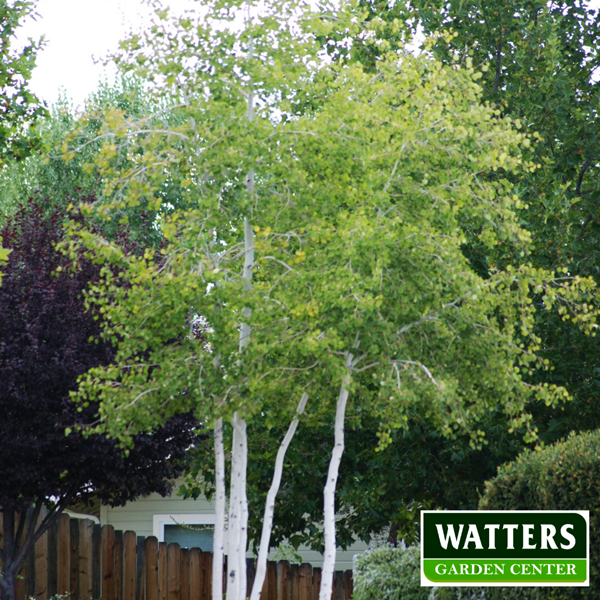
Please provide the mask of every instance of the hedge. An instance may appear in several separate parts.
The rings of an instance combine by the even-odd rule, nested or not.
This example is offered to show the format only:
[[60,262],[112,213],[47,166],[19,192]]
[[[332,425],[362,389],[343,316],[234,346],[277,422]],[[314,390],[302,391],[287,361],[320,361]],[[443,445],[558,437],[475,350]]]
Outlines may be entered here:
[[384,547],[369,551],[355,557],[353,577],[353,600],[538,600],[537,589],[531,588],[480,588],[420,587],[420,548],[416,546],[405,549],[389,547]]
[[486,483],[485,491],[479,505],[480,510],[590,510],[590,588],[539,588],[539,600],[583,600],[600,599],[600,532],[599,528],[600,504],[600,430],[570,436],[567,440],[537,451],[526,452],[515,461],[501,467],[497,477]]
[[353,600],[429,600],[431,588],[420,587],[420,549],[416,547],[410,547],[406,549],[386,546],[356,556],[353,571]]

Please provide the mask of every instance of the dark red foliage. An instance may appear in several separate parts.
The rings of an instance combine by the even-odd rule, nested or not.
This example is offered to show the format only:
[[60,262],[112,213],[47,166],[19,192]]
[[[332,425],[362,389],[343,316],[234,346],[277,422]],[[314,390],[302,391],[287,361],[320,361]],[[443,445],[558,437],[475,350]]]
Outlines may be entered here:
[[[65,436],[65,428],[78,424],[90,424],[96,419],[97,406],[91,405],[79,412],[68,393],[76,388],[78,377],[92,367],[111,362],[115,349],[100,339],[100,321],[85,309],[83,295],[87,286],[98,279],[100,267],[84,259],[80,260],[80,268],[74,273],[69,268],[69,260],[54,248],[62,238],[65,215],[59,208],[50,214],[39,200],[32,200],[23,206],[2,231],[2,246],[12,249],[0,288],[0,510],[5,514],[5,541],[7,516],[16,523],[16,511],[46,504],[54,511],[75,500],[97,495],[106,503],[120,504],[151,492],[165,494],[171,490],[168,480],[181,474],[187,450],[195,439],[195,422],[190,415],[179,415],[157,432],[136,436],[134,447],[125,458],[114,442],[100,435],[86,437],[76,432]],[[0,555],[4,559],[5,575],[11,558],[6,545]],[[0,576],[0,596],[11,596],[6,590]]]

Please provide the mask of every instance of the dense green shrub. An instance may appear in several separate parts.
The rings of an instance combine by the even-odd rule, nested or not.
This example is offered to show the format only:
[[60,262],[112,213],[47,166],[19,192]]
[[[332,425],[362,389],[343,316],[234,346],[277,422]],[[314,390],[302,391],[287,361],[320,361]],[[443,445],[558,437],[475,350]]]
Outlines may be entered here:
[[479,508],[485,510],[590,510],[590,588],[539,588],[539,599],[564,600],[595,599],[600,598],[600,548],[599,516],[600,512],[600,430],[571,436],[565,441],[539,451],[523,453],[517,460],[502,467],[497,477],[487,483]]
[[421,587],[420,580],[420,548],[416,546],[405,549],[389,547],[382,547],[357,556],[355,560],[353,577],[354,581],[353,600],[540,600],[537,588],[491,588],[441,587],[437,588]]
[[429,600],[432,588],[420,587],[420,550],[417,546],[405,549],[386,546],[358,555],[355,559],[353,576],[354,584],[353,600]]

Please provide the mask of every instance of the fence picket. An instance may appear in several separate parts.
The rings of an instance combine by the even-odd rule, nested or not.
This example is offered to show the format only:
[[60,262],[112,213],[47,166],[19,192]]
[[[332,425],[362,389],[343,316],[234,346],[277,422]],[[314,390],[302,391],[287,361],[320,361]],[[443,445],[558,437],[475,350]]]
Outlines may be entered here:
[[[68,594],[70,590],[70,579],[71,581],[70,564],[71,555],[70,548],[70,520],[69,516],[65,514],[60,514],[58,521],[58,543],[57,566],[57,594]],[[115,600],[112,598],[107,598],[104,600]]]
[[203,567],[202,572],[202,580],[203,600],[211,600],[212,596],[212,553],[202,552],[202,563]]
[[313,600],[313,592],[312,587],[313,579],[312,566],[307,563],[303,563],[299,569],[299,581],[298,600]]
[[145,547],[146,577],[146,600],[159,600],[159,594],[158,553],[158,539],[153,536],[146,538]]
[[136,539],[136,534],[132,531],[127,531],[124,533],[123,568],[123,600],[136,600],[136,589],[137,577],[136,560],[137,556]]
[[158,568],[159,590],[159,600],[167,600],[167,544],[164,542],[159,542],[158,561]]
[[180,590],[181,586],[181,555],[179,543],[172,543],[168,545],[167,552],[167,600],[180,600],[181,596]]
[[352,571],[348,570],[344,572],[345,600],[351,600],[353,593],[353,588]]
[[38,540],[35,545],[34,550],[35,563],[34,572],[35,576],[34,593],[36,600],[48,600],[48,534],[46,531]]
[[146,600],[146,565],[145,544],[146,538],[143,536],[137,536],[136,541],[136,556],[137,560],[136,571],[136,591],[135,600]]
[[322,575],[322,569],[317,567],[313,569],[313,600],[319,600],[319,594],[321,585]]
[[300,588],[299,565],[295,564],[290,565],[290,587],[291,591],[290,594],[290,598],[295,599],[299,598]]
[[181,576],[180,583],[180,600],[190,600],[190,593],[189,586],[190,582],[189,577],[189,550],[183,547],[180,551]]
[[114,579],[115,591],[115,596],[117,600],[122,600],[123,596],[123,578],[124,566],[123,561],[124,547],[123,532],[119,530],[115,530],[114,557],[114,563],[115,575]]
[[79,522],[78,561],[79,600],[92,600],[92,568],[93,563],[92,548],[92,538],[93,524],[91,520],[86,519]]
[[204,600],[203,588],[202,583],[203,579],[202,577],[203,573],[202,552],[199,548],[192,548],[190,551],[190,600]]
[[99,599],[101,596],[101,589],[102,585],[101,580],[101,565],[102,557],[101,549],[102,527],[99,525],[93,525],[92,532],[92,599]]
[[277,600],[292,600],[291,595],[291,571],[289,562],[285,560],[277,562]]
[[103,600],[116,600],[115,589],[115,532],[113,527],[109,525],[103,527],[101,535],[102,561],[101,567],[102,571],[101,583],[102,587],[102,596]]

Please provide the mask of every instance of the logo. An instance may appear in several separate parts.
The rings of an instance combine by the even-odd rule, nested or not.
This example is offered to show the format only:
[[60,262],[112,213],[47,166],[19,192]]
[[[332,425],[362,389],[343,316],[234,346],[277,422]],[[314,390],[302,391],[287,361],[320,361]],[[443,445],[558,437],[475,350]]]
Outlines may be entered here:
[[589,586],[589,511],[421,511],[421,586]]

